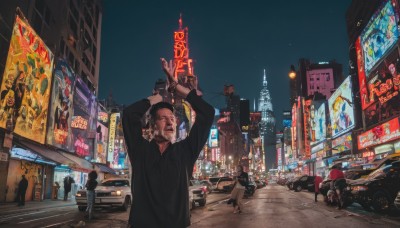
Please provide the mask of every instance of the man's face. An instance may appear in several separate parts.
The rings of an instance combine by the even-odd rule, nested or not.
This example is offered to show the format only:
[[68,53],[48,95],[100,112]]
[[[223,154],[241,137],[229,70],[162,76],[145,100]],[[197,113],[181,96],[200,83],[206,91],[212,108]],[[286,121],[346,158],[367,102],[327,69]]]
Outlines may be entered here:
[[162,108],[157,111],[156,115],[154,130],[154,136],[156,140],[161,141],[175,141],[176,133],[176,120],[174,115],[172,111],[166,108]]

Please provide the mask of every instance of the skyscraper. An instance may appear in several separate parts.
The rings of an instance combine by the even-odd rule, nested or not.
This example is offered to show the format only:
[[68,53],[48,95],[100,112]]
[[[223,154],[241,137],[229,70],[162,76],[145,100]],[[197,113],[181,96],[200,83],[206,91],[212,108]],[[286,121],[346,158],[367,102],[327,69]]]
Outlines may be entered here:
[[275,142],[276,144],[275,135],[275,130],[276,126],[271,97],[267,86],[268,84],[266,77],[266,72],[264,68],[263,82],[263,86],[260,92],[260,95],[258,109],[261,113],[260,133],[262,137],[263,141],[264,149],[264,158],[266,170],[276,167],[276,155]]

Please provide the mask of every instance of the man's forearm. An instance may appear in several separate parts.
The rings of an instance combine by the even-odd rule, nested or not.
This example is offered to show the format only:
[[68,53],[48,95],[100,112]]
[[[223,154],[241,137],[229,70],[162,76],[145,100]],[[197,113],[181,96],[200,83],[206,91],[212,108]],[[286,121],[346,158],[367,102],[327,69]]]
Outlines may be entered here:
[[188,94],[189,94],[191,90],[186,87],[183,86],[179,84],[177,84],[175,90],[176,94],[184,98],[186,98]]

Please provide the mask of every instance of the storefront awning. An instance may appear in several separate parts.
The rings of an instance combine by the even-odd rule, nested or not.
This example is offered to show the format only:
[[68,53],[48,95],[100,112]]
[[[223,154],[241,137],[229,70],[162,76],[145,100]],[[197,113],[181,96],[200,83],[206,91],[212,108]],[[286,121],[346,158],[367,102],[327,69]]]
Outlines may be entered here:
[[87,172],[88,173],[94,169],[93,164],[86,160],[73,155],[65,152],[58,152],[68,159],[73,161],[75,163],[69,165],[72,169],[83,172]]
[[21,141],[16,143],[17,146],[21,146],[23,148],[31,151],[40,155],[57,163],[60,164],[68,165],[69,163],[73,163],[73,161],[63,156],[58,152],[49,148],[46,148],[46,146],[41,146],[25,141]]
[[41,164],[46,164],[56,166],[57,164],[49,159],[45,158],[37,153],[30,151],[30,150],[18,147],[14,147],[10,150],[11,156],[11,158],[17,159],[30,161]]
[[101,172],[112,174],[116,174],[116,171],[113,169],[103,164],[95,163],[95,165],[99,168]]

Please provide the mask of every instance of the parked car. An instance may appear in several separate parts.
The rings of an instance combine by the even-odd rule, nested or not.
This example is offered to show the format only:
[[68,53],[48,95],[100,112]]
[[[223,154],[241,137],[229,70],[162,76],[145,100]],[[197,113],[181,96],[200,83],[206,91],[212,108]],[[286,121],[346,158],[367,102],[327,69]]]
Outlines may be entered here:
[[232,189],[235,182],[231,177],[221,177],[216,186],[215,190],[221,192],[230,192]]
[[398,191],[397,195],[394,201],[394,206],[395,204],[396,208],[400,209],[400,191]]
[[394,204],[396,196],[400,190],[400,161],[397,161],[376,170],[370,174],[366,178],[362,178],[354,181],[350,184],[351,192],[353,196],[354,201],[360,204],[364,209],[369,210],[372,205],[373,209],[379,212],[389,210],[390,206]]
[[193,209],[196,205],[197,202],[199,205],[200,206],[204,206],[206,205],[207,197],[207,189],[200,181],[196,180],[190,180],[189,187],[189,195],[192,195],[192,198],[190,202]]
[[210,177],[209,179],[209,183],[210,181],[212,185],[211,189],[212,187],[212,191],[216,190],[218,182],[222,177]]
[[295,181],[301,178],[301,176],[295,176],[297,177],[292,177],[287,180],[285,184],[289,189],[289,190],[293,190],[293,185],[294,181]]
[[313,189],[314,187],[314,182],[315,176],[312,176],[304,175],[297,179],[298,180],[293,181],[292,188],[294,190],[297,192],[298,192],[304,189]]
[[259,189],[265,187],[266,185],[263,181],[259,180],[255,180],[256,185],[257,189]]
[[[131,186],[129,180],[125,179],[118,178],[109,179],[105,180],[98,185],[95,190],[95,202],[94,207],[121,207],[125,212],[131,204],[132,200]],[[76,195],[76,202],[78,206],[79,211],[86,211],[87,201],[86,190],[81,190],[77,191]]]
[[347,179],[356,180],[356,179],[363,178],[367,177],[369,174],[378,169],[382,167],[390,164],[396,161],[400,161],[400,153],[395,153],[389,155],[382,159],[372,161],[372,162],[364,164],[361,165],[350,169],[344,172],[346,180]]
[[206,187],[207,191],[208,195],[209,194],[211,193],[213,189],[213,185],[210,181],[206,180],[201,180],[200,182],[202,185]]

